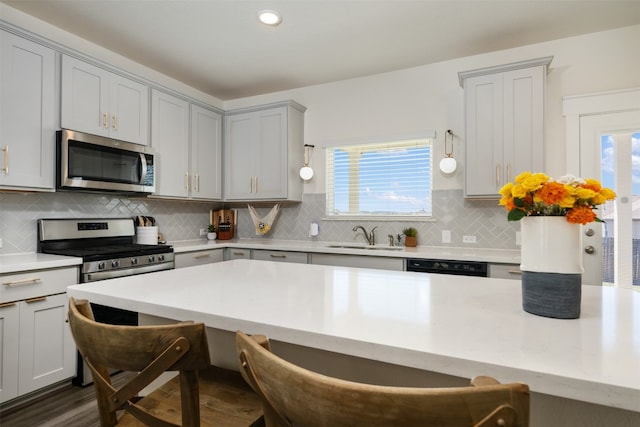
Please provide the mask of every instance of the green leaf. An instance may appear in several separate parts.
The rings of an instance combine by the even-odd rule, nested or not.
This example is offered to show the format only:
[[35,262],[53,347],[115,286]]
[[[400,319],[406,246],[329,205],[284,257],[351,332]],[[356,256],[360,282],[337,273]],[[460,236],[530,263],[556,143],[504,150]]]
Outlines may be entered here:
[[[514,205],[521,208],[525,206],[525,200],[520,198],[514,198],[513,201]],[[513,212],[513,211],[514,210],[510,211]]]
[[508,214],[508,218],[507,216],[508,221],[518,221],[522,219],[525,215],[525,212],[519,209],[512,209]]

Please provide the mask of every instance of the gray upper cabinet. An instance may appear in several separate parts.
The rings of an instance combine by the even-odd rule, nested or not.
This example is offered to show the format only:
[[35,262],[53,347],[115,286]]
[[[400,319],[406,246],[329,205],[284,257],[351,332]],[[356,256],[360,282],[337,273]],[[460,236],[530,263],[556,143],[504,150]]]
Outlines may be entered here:
[[191,104],[191,130],[190,147],[191,169],[191,197],[197,199],[220,200],[222,196],[222,116],[216,112]]
[[222,118],[221,114],[160,91],[152,90],[151,146],[157,151],[157,189],[153,196],[172,198],[186,198],[202,200],[220,200],[222,191],[221,174],[221,152]]
[[1,97],[0,132],[0,189],[53,191],[55,186],[54,174],[55,156],[55,132],[58,127],[56,116],[55,79],[55,52],[51,49],[4,31],[0,31],[1,48],[0,53],[0,93]]
[[292,101],[272,105],[228,112],[225,117],[224,162],[224,199],[237,201],[266,200],[279,200],[300,201],[302,196],[302,181],[297,174],[303,161],[304,107]]
[[465,126],[466,140],[464,197],[469,198],[498,198],[500,189],[504,184],[513,180],[515,176],[524,171],[543,172],[544,113],[546,70],[553,57],[551,57],[458,73],[464,90],[465,102]]
[[156,178],[156,191],[153,195],[168,197],[189,198],[190,181],[189,164],[189,120],[190,114],[188,102],[168,94],[153,89],[152,94],[151,145],[157,154],[156,166],[158,171]]
[[85,62],[63,55],[62,60],[61,123],[61,127],[139,144],[148,145],[149,141],[149,88],[141,84]]

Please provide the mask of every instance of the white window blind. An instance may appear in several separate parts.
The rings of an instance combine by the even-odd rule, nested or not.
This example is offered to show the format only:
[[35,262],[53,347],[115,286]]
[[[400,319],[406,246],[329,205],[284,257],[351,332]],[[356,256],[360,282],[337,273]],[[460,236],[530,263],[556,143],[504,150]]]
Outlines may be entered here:
[[431,216],[432,158],[432,143],[430,139],[414,139],[401,141],[353,145],[327,148],[326,159],[327,183],[326,187],[327,207],[327,215],[335,217],[342,216],[373,216],[380,217],[417,216],[426,217]]

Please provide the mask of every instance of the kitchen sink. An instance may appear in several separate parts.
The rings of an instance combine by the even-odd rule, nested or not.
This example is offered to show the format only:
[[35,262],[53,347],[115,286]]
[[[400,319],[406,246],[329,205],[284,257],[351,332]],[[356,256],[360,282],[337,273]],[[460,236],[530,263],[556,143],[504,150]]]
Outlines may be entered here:
[[325,246],[328,248],[355,249],[370,250],[402,250],[405,249],[401,246],[376,245],[366,245],[344,244],[330,244]]

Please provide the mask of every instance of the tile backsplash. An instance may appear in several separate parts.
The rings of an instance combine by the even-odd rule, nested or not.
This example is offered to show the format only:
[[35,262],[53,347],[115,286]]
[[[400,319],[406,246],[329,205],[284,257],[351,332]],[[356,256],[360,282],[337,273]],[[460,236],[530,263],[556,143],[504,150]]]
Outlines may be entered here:
[[[438,246],[467,246],[461,242],[464,235],[476,235],[476,243],[468,246],[483,248],[517,249],[515,236],[520,224],[507,222],[505,210],[497,205],[497,201],[471,201],[462,199],[462,190],[442,190],[433,192],[433,209],[434,221],[359,221],[323,219],[325,210],[325,194],[304,194],[302,203],[282,204],[278,216],[267,236],[256,236],[251,218],[246,205],[236,207],[238,211],[237,237],[246,238],[331,241],[342,242],[364,242],[363,237],[351,231],[355,225],[361,224],[368,230],[376,225],[376,243],[387,243],[389,234],[396,236],[404,227],[412,226],[418,229],[418,244]],[[131,198],[98,194],[67,192],[45,193],[0,193],[0,237],[3,242],[0,254],[4,254],[36,251],[37,236],[36,221],[40,218],[84,218],[129,217],[137,215],[150,215],[156,218],[160,230],[168,241],[203,239],[198,232],[209,224],[209,209],[220,208],[220,204],[147,198]],[[274,204],[256,204],[254,206],[260,217],[266,215]],[[309,227],[311,222],[319,223],[319,236],[309,238]],[[452,243],[442,243],[442,230],[450,230]]]

